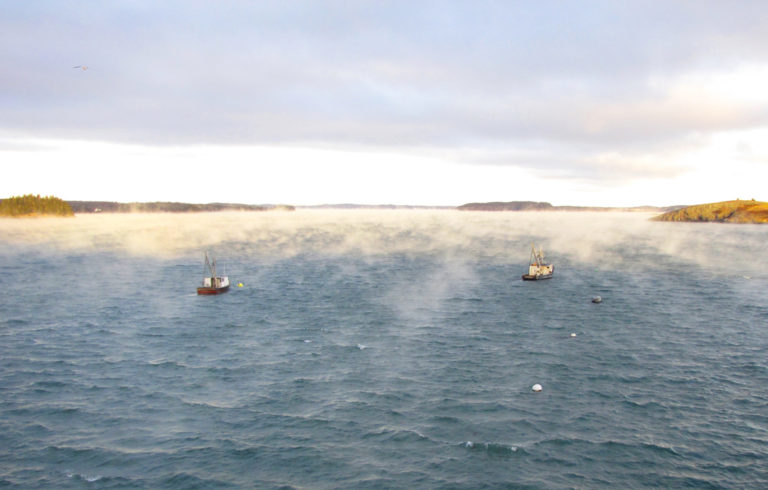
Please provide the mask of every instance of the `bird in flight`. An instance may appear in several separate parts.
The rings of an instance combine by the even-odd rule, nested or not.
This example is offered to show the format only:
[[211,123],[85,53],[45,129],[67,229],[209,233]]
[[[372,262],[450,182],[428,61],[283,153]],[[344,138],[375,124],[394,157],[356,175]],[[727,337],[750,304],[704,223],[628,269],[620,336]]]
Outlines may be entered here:
[[87,70],[88,68],[87,66],[79,65],[71,67],[75,69],[77,68],[81,68],[83,70]]

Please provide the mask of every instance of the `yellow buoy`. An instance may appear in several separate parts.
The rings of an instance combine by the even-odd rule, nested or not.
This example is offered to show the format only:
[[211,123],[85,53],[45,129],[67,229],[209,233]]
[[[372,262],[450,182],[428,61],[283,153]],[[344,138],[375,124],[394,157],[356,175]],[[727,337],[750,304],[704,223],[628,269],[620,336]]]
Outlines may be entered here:
[[238,285],[238,287],[243,287],[243,283],[241,282],[239,282]]

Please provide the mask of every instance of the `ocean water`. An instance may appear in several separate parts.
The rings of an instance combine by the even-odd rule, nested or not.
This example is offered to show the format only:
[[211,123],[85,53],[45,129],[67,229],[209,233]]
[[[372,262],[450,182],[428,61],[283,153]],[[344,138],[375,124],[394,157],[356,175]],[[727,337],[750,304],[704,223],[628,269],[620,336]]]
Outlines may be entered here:
[[[183,215],[84,215],[71,219],[2,220],[0,228],[0,488],[768,488],[768,226],[656,223],[639,213],[464,213],[456,211],[301,211]],[[237,288],[217,297],[196,296],[205,250],[211,251]],[[532,241],[542,246],[557,268],[552,281],[522,282]]]

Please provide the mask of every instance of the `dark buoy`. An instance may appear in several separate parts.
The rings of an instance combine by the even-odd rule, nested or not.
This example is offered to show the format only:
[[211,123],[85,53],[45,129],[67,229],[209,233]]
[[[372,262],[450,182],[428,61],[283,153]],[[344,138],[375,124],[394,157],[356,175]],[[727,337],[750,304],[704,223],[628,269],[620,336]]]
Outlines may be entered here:
[[596,296],[592,299],[592,303],[600,303],[602,302],[602,298],[600,296]]

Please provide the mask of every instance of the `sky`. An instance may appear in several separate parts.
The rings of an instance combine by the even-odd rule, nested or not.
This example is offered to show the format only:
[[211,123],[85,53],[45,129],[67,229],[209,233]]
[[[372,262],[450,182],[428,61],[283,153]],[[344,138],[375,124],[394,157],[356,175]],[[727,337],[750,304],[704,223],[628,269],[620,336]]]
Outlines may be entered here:
[[137,1],[0,1],[0,198],[32,193],[72,200],[218,202],[303,205],[341,203],[455,206],[469,202],[535,200],[560,205],[622,206],[695,204],[733,199],[768,199],[768,10],[762,1],[468,1]]

